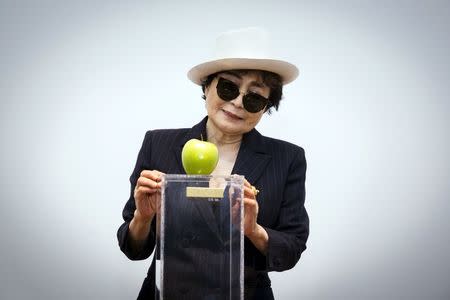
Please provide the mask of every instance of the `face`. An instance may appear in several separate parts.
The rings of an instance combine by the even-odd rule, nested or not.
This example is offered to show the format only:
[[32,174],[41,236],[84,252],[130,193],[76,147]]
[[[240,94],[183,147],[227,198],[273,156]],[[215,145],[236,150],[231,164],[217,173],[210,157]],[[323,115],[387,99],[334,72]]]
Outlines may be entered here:
[[[227,72],[219,73],[205,90],[206,102],[206,107],[209,119],[214,127],[226,134],[233,135],[239,135],[250,131],[257,125],[265,111],[265,107],[260,111],[253,113],[246,110],[243,103],[243,97],[248,93],[255,93],[267,99],[270,93],[270,88],[264,85],[259,72],[249,72],[242,74],[228,70]],[[239,87],[240,94],[236,98],[229,101],[223,101],[217,92],[217,85],[221,79],[222,83],[227,80],[230,81]]]

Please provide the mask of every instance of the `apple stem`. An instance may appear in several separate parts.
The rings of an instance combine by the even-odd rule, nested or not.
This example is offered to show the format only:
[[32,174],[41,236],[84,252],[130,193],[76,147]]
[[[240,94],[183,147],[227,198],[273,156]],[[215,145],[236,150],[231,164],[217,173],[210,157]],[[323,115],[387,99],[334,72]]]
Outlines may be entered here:
[[201,141],[205,141],[203,139],[203,135],[201,133]]

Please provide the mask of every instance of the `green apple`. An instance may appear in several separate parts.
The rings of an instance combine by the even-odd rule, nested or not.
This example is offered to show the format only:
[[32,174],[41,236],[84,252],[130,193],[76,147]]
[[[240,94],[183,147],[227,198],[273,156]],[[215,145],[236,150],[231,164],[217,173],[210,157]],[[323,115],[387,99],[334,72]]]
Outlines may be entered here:
[[185,170],[186,174],[193,175],[208,175],[212,173],[216,166],[218,162],[219,157],[218,150],[215,144],[206,141],[202,141],[197,139],[191,139],[187,141],[182,150],[182,163]]

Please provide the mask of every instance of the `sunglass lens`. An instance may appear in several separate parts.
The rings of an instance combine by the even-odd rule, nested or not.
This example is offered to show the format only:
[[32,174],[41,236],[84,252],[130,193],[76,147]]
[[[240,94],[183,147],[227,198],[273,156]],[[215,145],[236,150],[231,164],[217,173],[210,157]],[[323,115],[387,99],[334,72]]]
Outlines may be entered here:
[[261,111],[267,105],[268,99],[267,99],[260,95],[255,93],[249,93],[244,96],[243,101],[244,108],[249,112],[251,113],[255,113]]
[[223,100],[226,101],[230,101],[238,97],[239,93],[239,88],[236,84],[229,80],[220,77],[216,87],[218,96]]

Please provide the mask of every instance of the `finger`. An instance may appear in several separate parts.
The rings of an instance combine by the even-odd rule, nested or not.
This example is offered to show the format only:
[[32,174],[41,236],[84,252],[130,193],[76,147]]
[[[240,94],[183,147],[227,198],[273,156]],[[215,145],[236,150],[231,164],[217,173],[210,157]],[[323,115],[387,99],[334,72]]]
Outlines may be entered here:
[[137,182],[137,186],[145,186],[150,188],[157,189],[161,187],[161,182],[157,182],[154,180],[150,179],[146,177],[140,176],[142,177],[139,177]]
[[163,174],[161,172],[153,170],[154,171],[144,170],[143,170],[140,175],[142,177],[144,177],[152,180],[156,182],[160,181]]
[[153,170],[154,174],[157,176],[156,181],[159,182],[162,180],[162,176],[166,174],[157,170]]
[[258,214],[259,207],[257,202],[254,199],[244,198],[244,210],[246,214],[249,213],[252,215],[253,215],[257,216]]
[[245,179],[244,180],[244,187],[246,187],[251,188],[253,192],[252,192],[254,195],[255,197],[259,192],[259,191],[256,187],[252,185]]
[[145,186],[138,186],[135,191],[137,192],[135,193],[153,193],[157,191],[157,189],[153,189]]
[[147,191],[148,190],[152,192],[157,191],[159,191],[158,184],[159,183],[149,184],[151,185],[144,183],[139,183],[139,179],[135,187],[135,190],[143,190]]
[[161,176],[165,174],[157,170],[151,170],[153,171],[147,170],[143,170],[140,175],[141,177],[145,177],[151,179],[155,181],[159,181],[161,180]]
[[244,187],[244,196],[251,197],[251,198],[255,198],[256,194],[256,189],[252,186],[250,187]]
[[245,178],[244,180],[244,186],[247,187],[251,187],[252,186]]
[[260,191],[254,186],[250,187],[252,188],[252,191],[255,197],[257,196]]
[[244,206],[257,206],[258,204],[256,200],[251,198],[244,198]]

